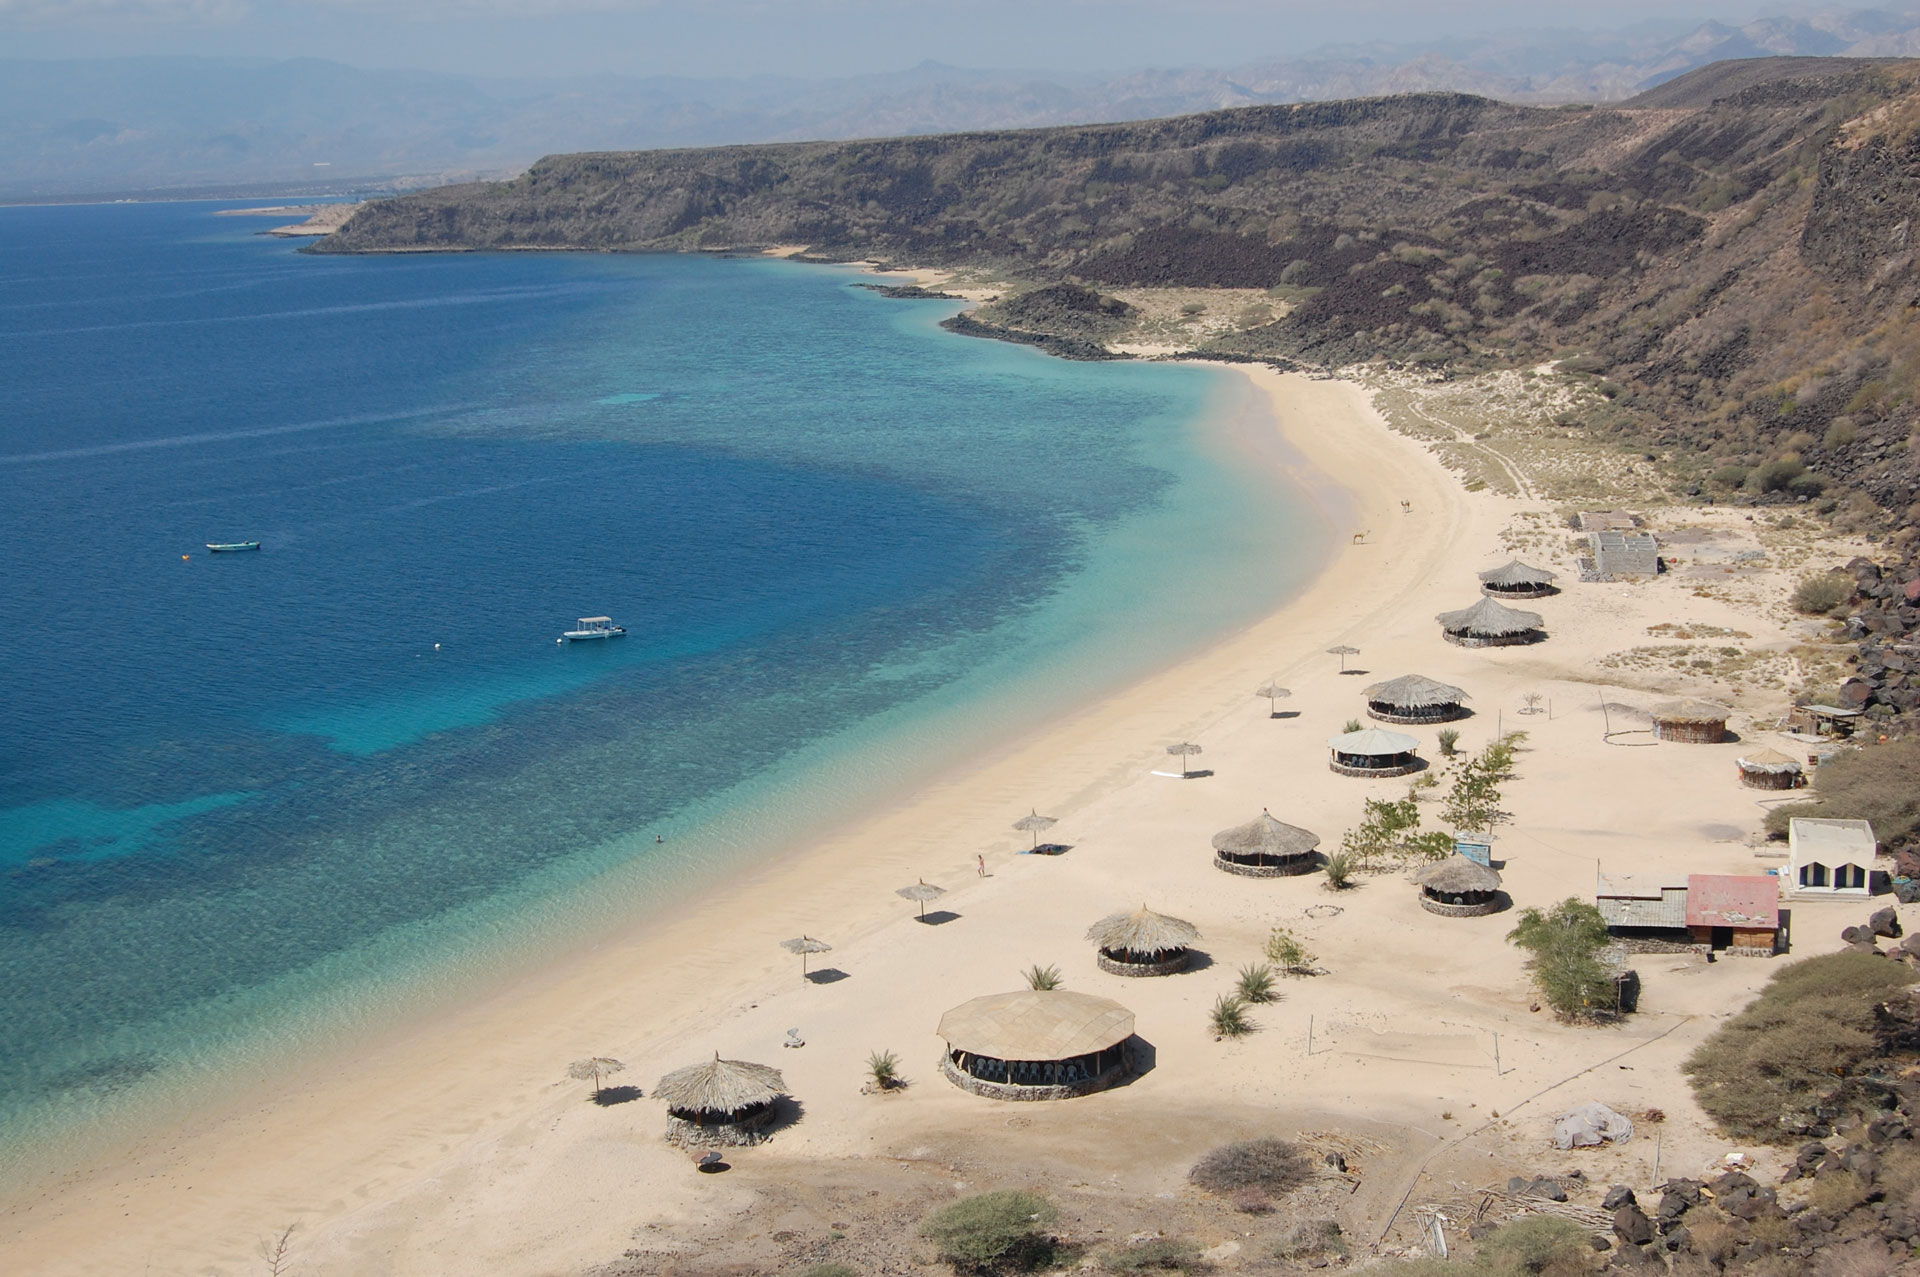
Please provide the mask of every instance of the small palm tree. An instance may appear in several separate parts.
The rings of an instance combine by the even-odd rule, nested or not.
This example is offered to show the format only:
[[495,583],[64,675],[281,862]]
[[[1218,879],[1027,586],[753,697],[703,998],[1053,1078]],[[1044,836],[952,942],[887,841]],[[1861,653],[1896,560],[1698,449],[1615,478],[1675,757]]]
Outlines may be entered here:
[[1220,995],[1209,1013],[1209,1024],[1216,1036],[1224,1038],[1236,1038],[1252,1032],[1256,1028],[1247,1013],[1245,1001],[1236,995]]
[[868,1074],[875,1088],[882,1091],[892,1090],[904,1084],[899,1074],[899,1060],[896,1054],[890,1050],[871,1052],[867,1064]]
[[1272,969],[1268,964],[1260,963],[1241,967],[1236,985],[1236,995],[1247,1004],[1267,1004],[1277,1000]]
[[1350,733],[1362,730],[1363,724],[1359,719],[1348,719],[1343,726],[1343,732]]
[[1339,851],[1329,856],[1325,869],[1325,885],[1330,890],[1343,890],[1354,886],[1353,877],[1357,867],[1356,858],[1351,852]]
[[1442,728],[1435,734],[1441,752],[1444,756],[1453,757],[1458,753],[1457,746],[1461,733],[1455,728]]
[[1042,966],[1035,964],[1022,974],[1032,990],[1039,991],[1047,991],[1059,989],[1063,982],[1061,972],[1057,966]]

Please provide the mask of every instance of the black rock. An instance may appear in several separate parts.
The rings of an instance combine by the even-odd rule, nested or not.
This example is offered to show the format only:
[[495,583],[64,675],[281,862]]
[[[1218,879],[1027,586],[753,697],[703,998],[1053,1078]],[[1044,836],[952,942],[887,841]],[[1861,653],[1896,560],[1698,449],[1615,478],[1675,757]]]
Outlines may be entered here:
[[1888,1113],[1877,1116],[1868,1124],[1866,1133],[1869,1141],[1876,1144],[1881,1144],[1896,1140],[1911,1138],[1911,1130],[1905,1119],[1896,1113]]
[[1615,1209],[1612,1220],[1613,1233],[1632,1248],[1649,1243],[1653,1240],[1654,1230],[1651,1222],[1638,1205],[1630,1204]]
[[1872,913],[1868,925],[1875,936],[1899,939],[1903,934],[1902,927],[1896,912],[1892,907],[1884,907]]
[[1507,1192],[1515,1194],[1524,1194],[1528,1189],[1532,1181],[1525,1177],[1515,1176],[1509,1179]]
[[1620,1245],[1608,1262],[1610,1268],[1638,1268],[1657,1263],[1657,1260],[1639,1245]]
[[1602,1252],[1612,1248],[1612,1242],[1605,1236],[1598,1234],[1594,1234],[1589,1236],[1589,1245],[1594,1251]]
[[1622,1185],[1614,1185],[1609,1190],[1601,1202],[1601,1209],[1613,1212],[1623,1206],[1636,1205],[1636,1195],[1630,1187]]
[[1346,1160],[1343,1155],[1336,1152],[1328,1152],[1324,1158],[1325,1164],[1337,1172],[1345,1173],[1348,1168]]
[[1527,1195],[1557,1202],[1567,1202],[1568,1195],[1563,1187],[1555,1180],[1544,1177],[1537,1177],[1528,1184],[1526,1190]]
[[1685,1249],[1690,1242],[1690,1235],[1686,1227],[1682,1226],[1669,1230],[1664,1236],[1663,1243],[1668,1251],[1679,1251]]

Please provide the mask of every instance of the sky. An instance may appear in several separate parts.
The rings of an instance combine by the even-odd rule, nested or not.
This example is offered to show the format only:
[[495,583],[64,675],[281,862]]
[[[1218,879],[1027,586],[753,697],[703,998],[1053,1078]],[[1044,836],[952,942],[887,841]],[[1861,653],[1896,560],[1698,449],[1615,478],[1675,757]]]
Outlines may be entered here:
[[1301,54],[1331,42],[1408,41],[1515,28],[1615,28],[1650,19],[1689,24],[1727,6],[1679,0],[1611,0],[1603,5],[1541,0],[1119,0],[444,0],[0,0],[0,56],[51,58],[173,54],[282,58],[314,55],[365,67],[403,67],[486,75],[610,73],[707,77],[780,73],[813,78],[905,69],[928,59],[967,67],[1105,71],[1134,67],[1224,66]]

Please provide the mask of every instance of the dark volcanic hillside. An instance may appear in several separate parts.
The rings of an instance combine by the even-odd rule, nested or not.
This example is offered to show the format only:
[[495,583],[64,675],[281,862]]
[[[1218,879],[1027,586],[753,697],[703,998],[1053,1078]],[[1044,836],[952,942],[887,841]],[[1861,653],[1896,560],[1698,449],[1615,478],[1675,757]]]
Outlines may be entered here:
[[1214,339],[1220,353],[1334,365],[1377,357],[1439,365],[1483,366],[1571,355],[1606,378],[1612,406],[1591,428],[1670,458],[1682,474],[1716,475],[1775,500],[1863,492],[1902,525],[1920,522],[1911,437],[1920,336],[1912,222],[1920,189],[1920,64],[1779,61],[1711,66],[1660,89],[1657,106],[1543,109],[1447,93],[1237,110],[1146,123],[892,140],[549,157],[515,182],[446,188],[372,205],[319,247],[325,252],[516,247],[675,251],[808,243],[817,257],[986,266],[1035,282],[1264,288],[1294,305],[1276,321]]

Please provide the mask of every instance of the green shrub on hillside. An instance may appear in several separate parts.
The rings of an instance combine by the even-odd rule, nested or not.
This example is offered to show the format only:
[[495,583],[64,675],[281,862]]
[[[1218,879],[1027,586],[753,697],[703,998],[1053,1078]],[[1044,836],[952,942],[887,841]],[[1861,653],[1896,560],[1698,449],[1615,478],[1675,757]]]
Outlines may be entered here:
[[1813,771],[1813,800],[1774,808],[1765,820],[1769,833],[1783,837],[1793,817],[1861,819],[1871,822],[1877,839],[1887,848],[1896,848],[1920,836],[1920,788],[1913,779],[1920,774],[1920,737],[1909,737],[1842,753]]
[[1683,1065],[1702,1107],[1724,1131],[1737,1138],[1785,1142],[1817,1107],[1823,1113],[1865,1113],[1874,1109],[1885,1088],[1861,1074],[1879,1054],[1874,1008],[1890,994],[1920,977],[1904,965],[1864,953],[1842,952],[1799,961],[1777,973],[1756,999],[1699,1046]]
[[961,1199],[933,1213],[921,1224],[920,1233],[934,1243],[940,1259],[962,1271],[989,1272],[1008,1269],[1027,1271],[1051,1262],[1055,1248],[1052,1239],[1043,1232],[1057,1217],[1057,1209],[1042,1195],[1020,1190],[998,1190]]

